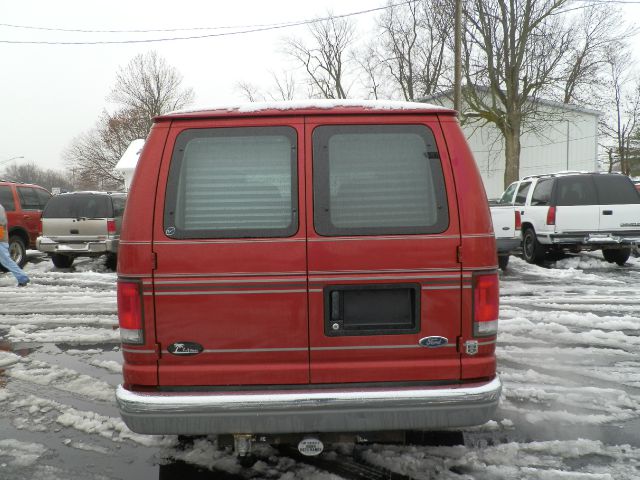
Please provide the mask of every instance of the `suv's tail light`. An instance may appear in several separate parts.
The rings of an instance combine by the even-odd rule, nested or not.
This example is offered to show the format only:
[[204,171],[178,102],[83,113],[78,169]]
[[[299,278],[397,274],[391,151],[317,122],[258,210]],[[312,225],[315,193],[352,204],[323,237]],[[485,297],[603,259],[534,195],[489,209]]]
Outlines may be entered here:
[[556,207],[554,206],[550,206],[547,213],[546,224],[549,225],[555,225],[556,221]]
[[490,273],[488,274],[478,274],[473,277],[473,330],[474,336],[490,336],[496,334],[498,327],[499,305],[499,282],[497,273]]
[[116,232],[116,223],[114,219],[111,219],[107,220],[107,233],[110,234],[115,234]]
[[519,210],[515,210],[515,230],[521,230],[522,222],[521,218],[521,214]]
[[131,344],[140,344],[144,343],[144,329],[142,303],[141,283],[137,281],[118,280],[117,285],[117,293],[118,315],[120,328],[121,342]]

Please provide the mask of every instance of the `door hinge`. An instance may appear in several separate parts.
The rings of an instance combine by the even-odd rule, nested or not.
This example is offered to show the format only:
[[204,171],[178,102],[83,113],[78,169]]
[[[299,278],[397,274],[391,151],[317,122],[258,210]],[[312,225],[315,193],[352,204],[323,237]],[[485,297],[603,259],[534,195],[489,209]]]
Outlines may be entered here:
[[463,259],[463,252],[462,245],[458,245],[456,249],[457,264],[458,263],[462,263]]
[[160,343],[155,343],[154,349],[157,356],[159,359],[162,355],[162,348]]
[[156,270],[157,268],[157,254],[156,252],[152,252],[151,255],[151,268],[152,270]]

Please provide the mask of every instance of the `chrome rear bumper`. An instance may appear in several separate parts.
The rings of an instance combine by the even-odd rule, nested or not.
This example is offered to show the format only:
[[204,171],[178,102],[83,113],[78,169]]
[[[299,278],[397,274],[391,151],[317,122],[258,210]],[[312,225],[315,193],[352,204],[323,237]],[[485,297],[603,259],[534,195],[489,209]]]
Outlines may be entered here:
[[497,375],[493,380],[483,383],[416,388],[416,387],[341,390],[336,389],[316,390],[202,393],[132,392],[119,385],[115,394],[122,418],[130,429],[137,433],[198,435],[205,434],[246,433],[356,432],[361,431],[429,429],[475,425],[488,421],[498,405],[502,385]]

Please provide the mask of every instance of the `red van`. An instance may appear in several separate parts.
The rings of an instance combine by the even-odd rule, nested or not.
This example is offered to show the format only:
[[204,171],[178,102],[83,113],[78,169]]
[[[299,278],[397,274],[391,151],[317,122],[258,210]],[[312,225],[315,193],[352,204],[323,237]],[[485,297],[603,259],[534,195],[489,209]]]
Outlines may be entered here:
[[497,256],[488,205],[479,172],[452,110],[418,103],[350,101],[310,101],[174,113],[156,119],[138,163],[123,222],[118,265],[118,305],[124,360],[124,382],[116,392],[123,421],[135,432],[151,434],[235,434],[237,439],[279,433],[397,431],[475,425],[489,420],[498,403],[502,384],[496,374],[495,346],[498,320]]

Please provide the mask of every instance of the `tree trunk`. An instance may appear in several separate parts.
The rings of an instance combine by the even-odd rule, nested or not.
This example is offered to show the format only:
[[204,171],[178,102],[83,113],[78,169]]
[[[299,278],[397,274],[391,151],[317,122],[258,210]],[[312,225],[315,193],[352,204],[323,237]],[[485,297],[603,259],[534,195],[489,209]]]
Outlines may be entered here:
[[504,184],[504,188],[516,181],[520,179],[520,174],[519,170],[521,146],[520,140],[521,130],[521,126],[519,121],[515,121],[504,130],[505,146],[505,161]]

